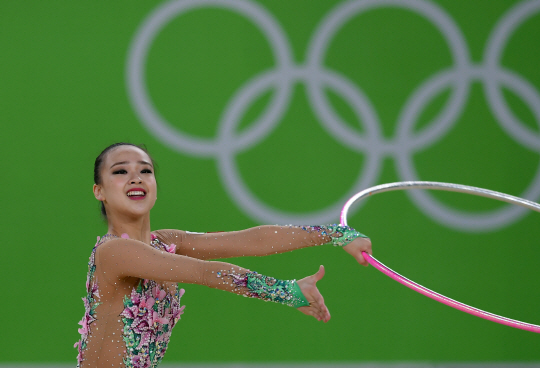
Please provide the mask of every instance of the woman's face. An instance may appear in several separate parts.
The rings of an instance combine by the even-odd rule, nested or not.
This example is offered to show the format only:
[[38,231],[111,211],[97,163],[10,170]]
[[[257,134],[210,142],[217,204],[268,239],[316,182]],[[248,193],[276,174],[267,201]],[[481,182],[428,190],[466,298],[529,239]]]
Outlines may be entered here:
[[101,184],[94,186],[94,193],[97,199],[103,201],[109,219],[113,216],[139,217],[149,213],[156,200],[156,192],[157,188],[154,173],[154,169],[151,160],[147,154],[137,147],[125,145],[117,147],[108,153],[101,167]]

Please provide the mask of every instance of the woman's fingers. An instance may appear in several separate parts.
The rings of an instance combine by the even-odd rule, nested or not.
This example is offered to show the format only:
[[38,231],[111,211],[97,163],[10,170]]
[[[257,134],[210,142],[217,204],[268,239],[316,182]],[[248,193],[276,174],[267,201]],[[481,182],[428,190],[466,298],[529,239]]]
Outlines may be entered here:
[[[330,319],[330,315],[328,310],[325,304],[324,299],[317,289],[316,290],[315,298],[314,302],[310,303],[310,306],[316,309],[320,320],[326,322]],[[322,264],[319,269],[315,275],[313,275],[315,283],[322,279],[325,274],[325,270]]]
[[359,263],[364,266],[368,266],[368,262],[367,261],[363,256],[361,251],[357,254],[356,253],[355,258],[358,262]]
[[331,317],[329,311],[324,302],[324,300],[322,296],[321,296],[315,301],[310,303],[310,307],[314,309],[319,317],[320,319],[318,320],[323,320],[324,322],[328,322],[328,321]]
[[362,238],[362,251],[364,251],[369,254],[372,255],[372,247],[371,240],[368,238]]
[[315,277],[315,282],[317,282],[323,278],[325,273],[325,270],[323,265],[321,265],[316,273],[316,274],[312,275]]
[[369,264],[365,258],[362,254],[362,251],[372,255],[372,248],[371,241],[367,238],[357,238],[347,245],[343,247],[346,252],[350,254],[361,264],[367,267]]
[[331,316],[327,308],[324,304],[324,300],[322,303],[319,301],[311,301],[309,306],[299,307],[298,310],[307,315],[313,316],[315,318],[320,321],[328,322]]
[[305,306],[307,307],[299,307],[298,310],[305,314],[313,317],[319,321],[323,320],[323,315],[321,315],[317,309],[310,306],[309,307]]
[[298,284],[302,292],[310,304],[309,307],[301,307],[297,308],[303,313],[312,316],[318,320],[326,322],[330,319],[330,314],[325,304],[322,296],[317,288],[316,283],[324,277],[325,271],[324,266],[321,265],[316,273],[300,280],[298,280]]

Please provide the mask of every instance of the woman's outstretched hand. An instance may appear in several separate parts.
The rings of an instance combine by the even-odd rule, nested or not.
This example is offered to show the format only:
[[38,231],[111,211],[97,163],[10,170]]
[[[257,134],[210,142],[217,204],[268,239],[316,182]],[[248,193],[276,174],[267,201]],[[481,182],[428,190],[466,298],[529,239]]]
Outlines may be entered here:
[[342,247],[345,251],[353,256],[358,262],[364,266],[368,266],[369,264],[367,260],[363,257],[362,252],[365,252],[372,256],[372,247],[371,242],[369,238],[362,238],[358,237],[350,243]]
[[319,321],[328,322],[331,317],[327,307],[326,306],[323,298],[316,286],[316,283],[323,278],[325,272],[322,264],[316,274],[309,276],[297,281],[297,283],[310,305],[297,308],[298,310],[307,315],[313,316]]

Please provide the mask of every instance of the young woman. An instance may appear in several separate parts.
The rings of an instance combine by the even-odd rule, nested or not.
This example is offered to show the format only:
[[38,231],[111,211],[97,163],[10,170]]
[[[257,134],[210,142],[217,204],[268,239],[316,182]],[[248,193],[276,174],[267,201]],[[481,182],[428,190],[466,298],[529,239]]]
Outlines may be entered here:
[[320,267],[317,273],[299,280],[281,280],[259,274],[232,264],[206,260],[244,256],[262,256],[328,243],[342,246],[362,264],[368,265],[362,256],[362,250],[371,254],[371,242],[352,228],[333,225],[323,226],[261,226],[242,231],[202,234],[176,230],[150,230],[150,212],[156,200],[156,182],[152,160],[145,150],[132,144],[118,143],[106,148],[95,160],[93,194],[101,203],[102,213],[108,220],[108,233],[99,239],[91,254],[86,286],[88,294],[84,298],[85,312],[79,331],[81,338],[75,345],[78,350],[78,367],[157,367],[166,350],[172,329],[184,311],[179,302],[184,290],[178,288],[177,283],[200,284],[242,295],[285,304],[326,323],[331,317],[315,284],[324,276],[324,267]]

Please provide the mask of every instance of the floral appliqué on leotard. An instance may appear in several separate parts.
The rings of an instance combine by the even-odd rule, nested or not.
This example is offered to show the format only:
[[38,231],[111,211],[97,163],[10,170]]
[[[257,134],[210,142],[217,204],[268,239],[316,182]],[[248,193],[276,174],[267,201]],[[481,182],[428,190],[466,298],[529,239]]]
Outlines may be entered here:
[[98,301],[100,297],[97,283],[93,276],[96,268],[95,263],[95,251],[100,243],[100,237],[98,237],[97,242],[93,249],[88,263],[89,267],[86,284],[87,296],[82,298],[85,309],[85,314],[79,323],[82,327],[77,330],[81,335],[81,339],[73,346],[78,349],[77,362],[78,362],[77,367],[79,367],[82,362],[83,352],[87,345],[87,341],[90,330],[91,323],[95,321],[96,309],[100,303]]
[[[172,330],[183,312],[185,306],[180,307],[180,298],[184,293],[184,289],[177,290],[174,294],[169,293],[163,289],[162,285],[152,280],[142,279],[129,295],[124,296],[124,309],[120,314],[123,324],[123,339],[126,345],[126,355],[123,359],[125,366],[129,368],[150,368],[157,367],[165,354]],[[83,298],[85,309],[85,315],[79,323],[82,327],[78,330],[82,338],[74,345],[78,350],[78,368],[82,362],[84,351],[87,345],[87,340],[91,330],[91,325],[96,319],[96,309],[100,298],[97,281],[94,277],[95,268],[95,251],[105,238],[100,242],[100,237],[92,251],[89,262],[89,269],[86,286],[87,290],[87,296]],[[175,254],[176,245],[172,244],[168,245],[161,241],[152,233],[151,244],[154,248]],[[127,234],[123,234],[122,238],[127,238]]]

